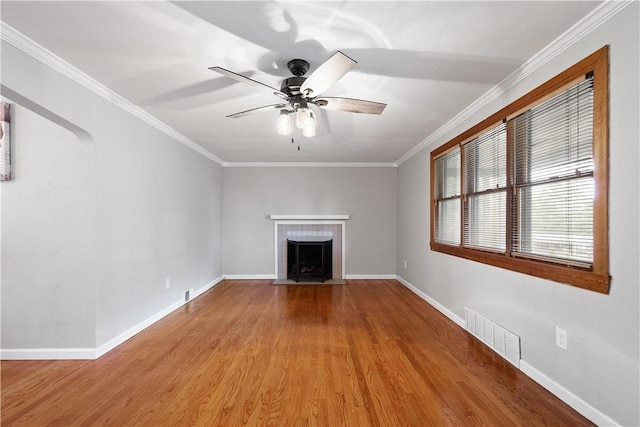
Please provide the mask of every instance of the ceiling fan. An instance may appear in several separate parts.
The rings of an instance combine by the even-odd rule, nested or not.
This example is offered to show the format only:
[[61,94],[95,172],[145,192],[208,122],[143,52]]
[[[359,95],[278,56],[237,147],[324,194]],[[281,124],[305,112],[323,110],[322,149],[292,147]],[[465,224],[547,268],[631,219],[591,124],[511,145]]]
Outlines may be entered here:
[[280,90],[242,75],[217,66],[209,67],[209,69],[236,80],[270,92],[279,97],[283,102],[259,107],[232,114],[226,117],[235,118],[258,111],[272,109],[280,109],[280,114],[278,118],[278,132],[285,135],[291,134],[292,126],[292,114],[295,119],[296,128],[302,130],[304,136],[311,137],[315,135],[317,124],[315,114],[309,107],[313,105],[323,109],[356,113],[375,114],[382,114],[387,104],[371,101],[339,97],[324,97],[320,95],[346,74],[357,62],[338,50],[307,77],[303,77],[309,69],[310,64],[302,59],[294,59],[288,62],[287,67],[294,76],[282,80]]

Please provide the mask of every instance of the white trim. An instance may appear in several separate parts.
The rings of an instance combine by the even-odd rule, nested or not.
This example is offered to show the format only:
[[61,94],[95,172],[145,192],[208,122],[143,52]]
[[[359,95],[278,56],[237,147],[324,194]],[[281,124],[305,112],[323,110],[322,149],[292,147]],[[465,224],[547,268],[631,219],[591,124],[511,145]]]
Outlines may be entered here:
[[130,328],[124,331],[95,349],[95,358],[98,358],[107,353],[145,329],[182,306],[184,301],[180,300],[147,318]]
[[[148,327],[152,325],[161,319],[187,303],[183,298],[137,324],[98,347],[95,351],[95,358],[98,358],[110,351]],[[197,295],[200,295],[222,281],[222,275],[213,281],[198,289]],[[194,295],[189,302],[193,300],[196,297]]]
[[430,135],[398,159],[395,163],[400,165],[431,144],[437,141],[446,134],[460,125],[466,120],[496,99],[510,90],[550,61],[565,51],[576,42],[597,28],[613,16],[635,2],[634,0],[626,0],[622,1],[606,1],[602,3],[582,19],[545,47],[516,70]]
[[266,279],[271,280],[275,280],[275,277],[276,278],[274,274],[251,274],[249,275],[225,275],[224,278],[230,280],[264,280]]
[[[107,342],[96,348],[45,348],[23,349],[0,349],[0,360],[92,360],[100,357],[145,329],[164,317],[187,303],[182,300],[172,304],[118,335]],[[189,302],[213,287],[223,280],[223,275],[209,283],[197,289]]]
[[2,21],[0,21],[0,38],[49,67],[65,76],[143,121],[152,126],[179,142],[218,164],[223,165],[224,161],[212,153],[140,108],[64,60]]
[[535,381],[579,413],[599,426],[619,426],[620,424],[585,401],[580,398],[545,374],[534,367],[524,360],[520,360],[520,370],[529,377]]
[[[621,425],[577,396],[560,384],[522,359],[520,359],[519,370],[549,391],[561,400],[591,421],[600,426],[618,426]],[[468,333],[473,336],[465,327],[465,320],[457,315],[399,276],[395,276],[397,280],[431,305],[462,328]]]
[[0,360],[91,360],[95,359],[95,349],[91,348],[36,348],[32,349],[4,349],[0,350]]
[[351,217],[347,214],[341,214],[339,215],[270,215],[270,220],[320,220],[324,221],[329,220],[347,220]]
[[393,168],[398,167],[398,164],[393,162],[224,162],[223,166],[226,167],[318,167],[341,168],[339,167],[348,168]]
[[349,274],[347,275],[346,275],[345,279],[350,280],[348,279],[355,280],[373,280],[371,279],[383,280],[396,279],[397,276],[394,274],[380,274],[376,275],[368,274]]
[[219,283],[224,280],[224,276],[222,275],[215,279],[211,282],[197,289],[193,292],[192,292],[190,296],[192,300],[196,298],[212,288]]
[[402,284],[439,311],[459,326],[466,331],[465,326],[465,320],[425,293],[417,288],[401,277],[396,275],[396,279]]

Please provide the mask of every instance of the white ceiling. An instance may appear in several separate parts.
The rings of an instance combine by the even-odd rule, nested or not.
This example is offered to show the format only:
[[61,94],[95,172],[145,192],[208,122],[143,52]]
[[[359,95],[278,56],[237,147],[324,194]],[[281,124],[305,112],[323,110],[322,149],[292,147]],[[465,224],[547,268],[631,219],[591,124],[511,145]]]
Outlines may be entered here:
[[[46,2],[2,0],[1,17],[3,21],[226,162],[395,162],[595,8],[600,2],[517,1],[331,2],[252,2],[182,1]],[[320,129],[316,138],[301,138],[301,151],[276,132],[277,110],[270,109],[238,118],[225,118],[228,114],[279,102],[279,98],[207,70],[215,64],[276,87],[289,73],[285,65],[292,58],[303,58],[312,64],[308,75],[338,49],[359,63],[324,95],[365,99],[389,104],[381,116],[324,111],[319,115]]]

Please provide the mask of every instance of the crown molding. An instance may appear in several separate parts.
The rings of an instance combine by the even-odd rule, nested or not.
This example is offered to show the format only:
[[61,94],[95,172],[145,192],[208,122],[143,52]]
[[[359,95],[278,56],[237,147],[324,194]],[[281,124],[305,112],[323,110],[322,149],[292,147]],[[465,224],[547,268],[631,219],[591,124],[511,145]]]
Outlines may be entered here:
[[336,168],[340,167],[347,168],[393,168],[398,167],[398,164],[391,162],[224,162],[223,166],[226,167],[323,167]]
[[143,121],[184,145],[222,166],[224,161],[177,131],[143,110],[56,55],[4,22],[0,20],[0,38],[49,67],[65,76]]
[[443,136],[454,129],[496,99],[506,93],[532,74],[611,18],[638,0],[607,0],[571,27],[504,79],[467,107],[398,159],[395,163],[400,165],[428,146],[437,141]]
[[224,167],[397,167],[459,125],[493,101],[505,93],[609,19],[637,0],[607,0],[549,44],[515,71],[398,159],[396,162],[381,163],[353,162],[226,162],[196,143],[108,88],[4,22],[0,20],[0,38],[58,72],[176,140],[209,159]]

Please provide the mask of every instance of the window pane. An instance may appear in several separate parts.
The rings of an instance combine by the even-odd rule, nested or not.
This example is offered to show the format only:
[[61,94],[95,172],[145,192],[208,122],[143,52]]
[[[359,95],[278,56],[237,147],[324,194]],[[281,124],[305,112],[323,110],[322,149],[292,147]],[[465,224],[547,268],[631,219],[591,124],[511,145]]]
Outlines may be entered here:
[[459,196],[461,192],[460,165],[460,149],[457,148],[436,159],[436,198],[439,200],[455,196]]
[[458,147],[441,156],[435,160],[435,172],[436,199],[435,222],[435,233],[434,240],[441,243],[460,245],[460,222],[461,218],[460,199],[461,191],[460,162],[461,158],[460,153],[460,148]]
[[436,211],[436,217],[435,238],[436,242],[458,245],[460,244],[460,198],[456,198],[439,202]]
[[505,252],[506,242],[506,191],[496,192],[476,195],[467,197],[467,214],[465,218],[465,232],[464,245],[468,246]]
[[593,259],[593,177],[582,178],[532,186],[519,190],[518,199],[519,211],[517,217],[520,221],[517,225],[518,234],[514,234],[514,251],[532,255],[591,263]]
[[563,176],[575,175],[577,170],[581,173],[593,172],[593,79],[588,79],[519,116],[514,119],[516,146],[515,152],[516,184],[539,182]]
[[465,183],[465,194],[473,193],[493,189],[506,187],[506,123],[495,127],[464,145],[465,161],[465,174],[466,178]]

